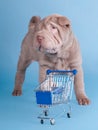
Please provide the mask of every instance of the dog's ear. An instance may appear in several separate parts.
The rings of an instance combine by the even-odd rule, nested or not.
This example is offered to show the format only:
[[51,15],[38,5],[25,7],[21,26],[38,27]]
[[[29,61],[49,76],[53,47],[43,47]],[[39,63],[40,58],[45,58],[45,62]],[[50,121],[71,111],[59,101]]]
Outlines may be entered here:
[[70,27],[71,23],[68,18],[61,16],[63,17],[58,17],[58,21],[59,25],[63,26]]
[[41,19],[40,16],[33,16],[30,21],[29,24],[29,28],[34,28],[35,25],[40,22]]

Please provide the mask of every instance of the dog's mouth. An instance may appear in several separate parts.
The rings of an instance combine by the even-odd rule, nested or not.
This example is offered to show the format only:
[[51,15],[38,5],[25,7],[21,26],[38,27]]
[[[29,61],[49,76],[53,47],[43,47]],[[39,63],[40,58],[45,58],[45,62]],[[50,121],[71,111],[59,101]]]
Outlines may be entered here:
[[48,55],[52,56],[53,54],[53,56],[56,55],[57,55],[57,50],[55,48],[51,49],[47,49],[42,47],[43,46],[39,46],[38,51],[39,51],[47,55]]
[[57,56],[58,53],[57,52],[55,53],[46,53],[45,55],[49,57],[53,57]]

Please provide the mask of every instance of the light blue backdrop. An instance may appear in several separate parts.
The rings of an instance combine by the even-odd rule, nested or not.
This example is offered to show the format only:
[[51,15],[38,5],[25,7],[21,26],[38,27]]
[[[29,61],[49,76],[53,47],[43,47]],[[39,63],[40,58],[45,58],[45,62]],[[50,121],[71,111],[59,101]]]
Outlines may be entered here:
[[[20,50],[21,42],[28,30],[28,24],[30,19],[33,15],[37,15],[43,17],[44,17],[51,14],[58,13],[66,16],[71,20],[74,33],[75,33],[80,43],[82,53],[83,57],[83,65],[85,77],[85,83],[88,94],[93,102],[96,98],[96,96],[98,89],[97,85],[98,69],[98,17],[98,1],[96,0],[85,0],[87,1],[81,0],[83,1],[77,0],[0,0],[0,90],[0,95],[2,100],[0,104],[0,105],[5,106],[4,103],[7,98],[8,94],[10,98],[9,103],[12,99],[14,103],[13,97],[10,97],[14,84],[14,80],[15,76],[17,63],[19,55]],[[32,87],[32,86],[37,84],[38,80],[38,67],[37,63],[35,63],[31,65],[27,71],[26,79],[24,85],[25,86],[27,85]],[[3,125],[0,129],[4,130],[8,130],[4,125],[4,128],[3,127]],[[2,107],[1,112],[2,113],[6,112],[2,110],[5,108],[4,107]],[[4,113],[2,116],[0,115],[2,117],[4,117]],[[11,110],[11,107],[8,108]],[[7,95],[5,93],[6,91]],[[98,124],[97,127],[98,129]]]

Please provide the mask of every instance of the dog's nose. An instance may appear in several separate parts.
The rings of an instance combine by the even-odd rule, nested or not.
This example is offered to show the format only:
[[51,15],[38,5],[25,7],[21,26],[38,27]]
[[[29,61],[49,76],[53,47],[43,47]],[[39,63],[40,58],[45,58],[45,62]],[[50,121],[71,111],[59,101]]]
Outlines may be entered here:
[[39,35],[38,34],[37,39],[37,40],[40,45],[43,41],[44,37]]

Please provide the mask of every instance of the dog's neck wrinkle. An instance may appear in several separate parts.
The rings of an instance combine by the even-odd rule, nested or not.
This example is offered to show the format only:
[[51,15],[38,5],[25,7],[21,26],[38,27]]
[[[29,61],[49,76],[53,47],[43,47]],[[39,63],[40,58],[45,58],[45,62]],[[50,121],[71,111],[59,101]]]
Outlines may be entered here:
[[56,64],[60,61],[62,61],[66,59],[63,57],[58,57],[57,55],[55,56],[47,57],[47,59],[51,62]]
[[66,59],[62,57],[54,56],[56,57],[51,57],[44,55],[43,56],[40,60],[39,58],[39,64],[42,66],[47,66],[52,69],[67,69],[67,65],[68,67],[67,62],[67,57]]

